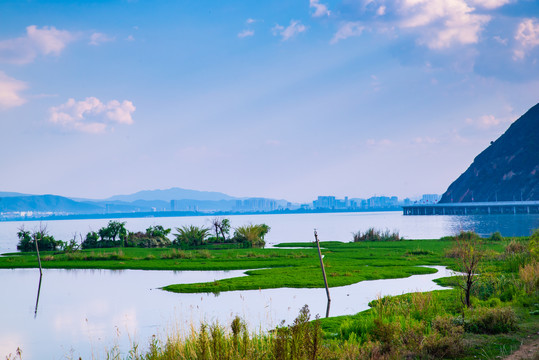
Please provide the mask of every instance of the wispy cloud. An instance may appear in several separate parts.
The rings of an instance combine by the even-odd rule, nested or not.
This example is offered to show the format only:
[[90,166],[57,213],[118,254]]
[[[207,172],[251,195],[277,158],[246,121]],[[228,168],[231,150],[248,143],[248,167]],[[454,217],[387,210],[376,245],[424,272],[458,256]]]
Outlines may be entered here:
[[27,101],[19,94],[28,87],[24,82],[7,76],[4,72],[0,71],[0,110],[9,108],[19,106],[25,103]]
[[364,30],[364,26],[358,21],[354,22],[345,22],[341,24],[338,30],[334,35],[330,42],[332,44],[334,44],[341,40],[347,39],[347,38],[355,36],[360,36]]
[[427,45],[430,49],[440,49],[447,48],[456,44],[473,44],[478,42],[479,36],[484,27],[490,20],[490,16],[478,14],[474,12],[474,8],[470,6],[463,0],[404,0],[401,5],[399,10],[403,17],[399,27],[406,29],[416,29],[420,31],[420,42]]
[[513,52],[515,60],[519,60],[523,59],[530,50],[539,45],[539,23],[536,19],[532,19],[528,18],[523,20],[518,26],[515,37],[517,44],[517,48],[515,48]]
[[285,27],[278,24],[272,28],[273,33],[275,36],[280,35],[282,39],[282,41],[286,41],[292,38],[298,34],[306,31],[308,28],[299,21],[295,20],[291,20],[289,26]]
[[26,35],[22,37],[0,41],[0,61],[15,64],[26,64],[32,62],[39,55],[53,55],[58,56],[62,52],[66,45],[75,39],[74,35],[68,31],[64,30],[59,30],[54,27],[50,27],[46,26],[41,29],[34,25],[26,27]]
[[495,9],[511,2],[511,0],[472,0],[470,1],[471,5],[479,6],[488,9]]
[[393,145],[393,143],[391,140],[387,139],[372,139],[372,138],[366,140],[366,144],[369,146],[373,146],[382,147]]
[[327,5],[323,4],[320,3],[320,0],[309,0],[309,6],[315,10],[312,14],[313,17],[316,17],[329,16],[331,13],[328,8]]
[[89,44],[91,45],[95,45],[95,46],[99,45],[103,43],[110,42],[114,41],[116,39],[113,37],[111,37],[103,33],[94,32],[90,37],[90,40]]
[[468,118],[466,120],[467,125],[472,125],[480,129],[486,129],[495,128],[501,125],[505,125],[513,121],[513,119],[509,117],[503,118],[497,117],[493,115],[483,115],[476,119]]
[[237,34],[238,38],[244,38],[254,36],[254,30],[252,30],[246,29]]
[[132,114],[136,109],[132,102],[125,100],[121,102],[117,100],[112,100],[105,104],[95,97],[89,97],[81,101],[76,101],[71,98],[64,104],[55,107],[51,107],[49,111],[50,113],[49,121],[54,124],[70,129],[88,133],[104,133],[108,128],[110,123],[129,125],[133,124]]

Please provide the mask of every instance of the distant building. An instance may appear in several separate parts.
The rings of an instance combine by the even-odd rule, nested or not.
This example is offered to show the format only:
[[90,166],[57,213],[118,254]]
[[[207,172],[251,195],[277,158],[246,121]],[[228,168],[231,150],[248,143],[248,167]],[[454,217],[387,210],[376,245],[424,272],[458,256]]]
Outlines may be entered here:
[[236,210],[241,211],[273,211],[277,209],[277,205],[276,201],[272,199],[260,198],[250,198],[242,200],[236,200]]
[[421,199],[420,202],[426,204],[434,204],[438,202],[440,200],[441,196],[437,194],[423,194]]
[[336,200],[335,196],[318,196],[317,200],[313,201],[313,208],[318,209],[335,209],[336,205]]

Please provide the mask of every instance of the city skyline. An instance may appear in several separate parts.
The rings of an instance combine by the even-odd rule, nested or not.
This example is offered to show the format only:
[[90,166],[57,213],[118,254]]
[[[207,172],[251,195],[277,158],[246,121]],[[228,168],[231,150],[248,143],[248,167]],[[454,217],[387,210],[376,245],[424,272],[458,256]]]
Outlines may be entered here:
[[93,3],[56,1],[2,2],[3,26],[0,32],[0,125],[3,178],[0,191],[98,198],[150,189],[183,188],[222,192],[238,197],[267,197],[303,203],[323,193],[366,198],[378,194],[393,194],[402,198],[429,193],[442,194],[482,150],[505,131],[511,123],[539,101],[539,3],[526,0],[375,0],[339,1],[308,0],[296,2],[247,3],[239,1],[218,2],[116,1]]

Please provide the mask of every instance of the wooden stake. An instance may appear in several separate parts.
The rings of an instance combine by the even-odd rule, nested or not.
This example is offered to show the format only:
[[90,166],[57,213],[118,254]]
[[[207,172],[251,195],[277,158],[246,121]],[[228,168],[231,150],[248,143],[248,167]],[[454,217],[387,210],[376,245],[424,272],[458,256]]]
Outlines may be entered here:
[[318,237],[316,229],[314,231],[314,235],[317,245],[319,256],[321,267],[325,285],[328,301],[328,311],[329,309],[329,304],[331,301],[328,285],[327,280],[326,274],[325,270],[322,256]]
[[[38,246],[38,242],[37,238],[39,237],[35,236],[34,237],[35,243],[37,256],[38,258],[39,268],[40,272],[40,276],[42,276],[42,267],[40,257]],[[43,235],[43,233],[40,234]]]

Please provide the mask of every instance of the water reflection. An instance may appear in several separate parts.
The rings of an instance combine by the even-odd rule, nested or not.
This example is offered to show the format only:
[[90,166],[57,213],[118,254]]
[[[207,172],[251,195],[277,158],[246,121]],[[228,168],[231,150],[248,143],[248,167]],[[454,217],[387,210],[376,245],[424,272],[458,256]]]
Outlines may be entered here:
[[37,315],[39,300],[40,295],[42,280],[42,273],[40,273],[39,280],[38,288],[37,293],[35,308],[34,315],[34,320],[37,316]]

